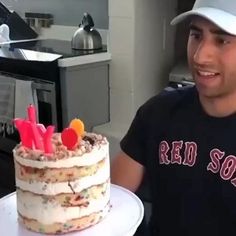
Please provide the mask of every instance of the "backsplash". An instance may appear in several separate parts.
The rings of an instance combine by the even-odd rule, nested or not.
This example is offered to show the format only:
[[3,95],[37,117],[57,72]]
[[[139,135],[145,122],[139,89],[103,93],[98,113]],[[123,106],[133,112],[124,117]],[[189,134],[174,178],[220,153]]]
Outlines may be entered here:
[[49,13],[53,14],[54,20],[54,24],[58,25],[73,26],[78,26],[82,19],[84,11],[91,14],[95,23],[95,28],[108,29],[108,0],[1,0],[1,2],[7,6],[11,10],[15,10],[23,19],[26,12]]

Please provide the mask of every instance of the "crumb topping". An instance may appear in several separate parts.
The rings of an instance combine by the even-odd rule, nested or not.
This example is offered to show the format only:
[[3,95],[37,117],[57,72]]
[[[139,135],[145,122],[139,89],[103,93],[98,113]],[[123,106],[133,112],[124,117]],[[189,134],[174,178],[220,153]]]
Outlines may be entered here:
[[38,149],[33,150],[25,147],[20,144],[17,145],[14,150],[16,155],[21,156],[22,158],[41,161],[54,161],[62,159],[64,159],[76,156],[82,156],[86,153],[90,153],[93,149],[94,147],[98,147],[99,148],[104,145],[108,143],[107,139],[103,136],[99,134],[91,133],[85,133],[85,134],[80,142],[79,142],[74,150],[68,150],[66,146],[63,145],[61,138],[61,133],[54,133],[51,140],[52,142],[53,149],[53,153],[49,154],[45,154],[42,150],[36,150]]

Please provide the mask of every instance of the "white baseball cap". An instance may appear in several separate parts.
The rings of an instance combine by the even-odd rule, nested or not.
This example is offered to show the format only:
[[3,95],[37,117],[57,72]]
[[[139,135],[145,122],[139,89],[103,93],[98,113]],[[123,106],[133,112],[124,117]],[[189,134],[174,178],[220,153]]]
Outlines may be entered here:
[[233,35],[236,35],[236,0],[196,0],[192,10],[183,13],[177,16],[171,21],[171,25],[174,25],[182,21],[190,16],[194,16],[194,15],[202,17],[212,22],[220,28],[226,32]]

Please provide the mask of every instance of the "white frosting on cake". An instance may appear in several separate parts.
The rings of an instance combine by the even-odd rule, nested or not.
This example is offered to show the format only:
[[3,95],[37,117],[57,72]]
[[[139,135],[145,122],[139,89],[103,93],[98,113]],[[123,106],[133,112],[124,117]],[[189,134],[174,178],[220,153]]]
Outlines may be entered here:
[[40,169],[45,168],[68,168],[76,166],[80,167],[81,166],[87,166],[92,165],[100,161],[106,157],[108,156],[109,150],[109,143],[99,146],[94,146],[92,151],[88,153],[85,153],[81,156],[76,156],[63,159],[59,160],[47,160],[49,158],[41,158],[46,160],[46,161],[41,160],[37,160],[27,159],[22,157],[18,155],[16,155],[16,151],[14,149],[13,151],[15,158],[16,161],[22,165]]
[[69,220],[75,219],[95,213],[101,211],[106,208],[109,202],[110,196],[110,190],[108,186],[106,193],[104,194],[104,198],[90,200],[88,207],[64,207],[60,206],[57,202],[53,201],[46,204],[43,203],[42,197],[35,195],[35,196],[18,192],[17,195],[17,206],[19,213],[25,217],[36,220],[44,224],[63,223]]
[[71,186],[75,192],[81,192],[81,191],[94,185],[97,185],[106,182],[110,177],[110,172],[109,157],[107,157],[104,165],[93,175],[80,178],[74,181],[70,181],[70,185],[69,187],[68,182],[48,183],[44,182],[35,182],[37,181],[28,182],[21,180],[16,177],[16,186],[23,190],[32,192],[32,193],[48,195],[54,195],[62,193],[72,193],[72,191]]
[[[17,209],[20,215],[28,219],[36,219],[34,231],[39,232],[41,228],[47,233],[51,233],[64,232],[64,224],[69,221],[91,215],[93,213],[99,213],[99,215],[104,216],[109,212],[110,188],[110,171],[109,144],[106,138],[95,134],[87,134],[74,150],[69,150],[63,145],[59,132],[53,136],[52,142],[54,150],[50,157],[45,155],[39,150],[34,150],[23,147],[20,143],[13,151],[15,162],[19,163],[16,169],[16,185],[19,190],[17,192]],[[101,192],[95,197],[97,193],[95,186],[93,194],[87,196],[85,200],[86,204],[79,205],[74,204],[65,205],[53,196],[64,193],[70,196],[79,196],[80,192],[93,186],[99,185],[107,183],[107,189],[105,193]],[[46,229],[48,224],[62,223],[59,229]],[[51,169],[53,174],[53,178],[43,176],[45,167],[49,173]],[[84,222],[83,228],[90,226],[91,222]],[[70,168],[75,172],[79,174],[70,176]],[[45,201],[46,197],[50,196],[49,200]],[[75,168],[73,167],[87,167],[85,168]],[[72,230],[77,226],[74,224]],[[56,174],[53,172],[57,168]],[[100,162],[104,160],[102,164]]]

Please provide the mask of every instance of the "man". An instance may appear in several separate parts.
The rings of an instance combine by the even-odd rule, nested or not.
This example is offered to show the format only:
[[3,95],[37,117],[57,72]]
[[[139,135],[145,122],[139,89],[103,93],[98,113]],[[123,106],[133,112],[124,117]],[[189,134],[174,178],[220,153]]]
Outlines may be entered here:
[[186,18],[190,21],[190,30],[187,50],[189,64],[196,86],[179,89],[172,92],[164,92],[151,99],[139,109],[128,132],[121,142],[122,152],[116,157],[112,166],[112,182],[123,186],[134,192],[139,188],[145,172],[149,178],[153,209],[150,226],[153,235],[163,236],[184,235],[193,236],[206,235],[223,236],[236,235],[236,0],[196,0],[193,10],[176,17],[171,24],[175,24]]

